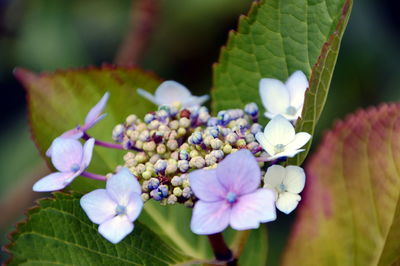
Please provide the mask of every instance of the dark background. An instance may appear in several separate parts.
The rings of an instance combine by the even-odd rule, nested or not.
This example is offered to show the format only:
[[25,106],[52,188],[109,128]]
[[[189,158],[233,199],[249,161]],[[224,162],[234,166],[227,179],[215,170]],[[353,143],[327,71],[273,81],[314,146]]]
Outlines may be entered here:
[[[136,1],[80,0],[59,1],[49,0],[0,0],[0,114],[1,131],[0,136],[0,245],[6,242],[4,235],[12,229],[12,224],[21,218],[24,211],[39,195],[29,191],[34,181],[45,174],[47,170],[29,137],[27,121],[25,92],[12,73],[16,66],[27,68],[38,72],[100,64],[113,61],[127,31],[131,18],[131,7]],[[359,108],[386,102],[400,101],[400,24],[399,7],[396,1],[355,0],[351,18],[343,40],[326,107],[320,121],[314,147],[318,146],[318,138],[322,132],[330,127],[335,119],[339,119]],[[247,13],[251,0],[161,0],[159,10],[156,14],[156,24],[147,48],[137,62],[140,67],[153,71],[165,79],[174,79],[186,85],[199,95],[208,91],[211,85],[211,64],[217,61],[220,47],[226,42],[228,30],[236,28],[238,15]],[[288,216],[281,215],[278,223],[269,224],[270,246],[269,258],[273,265],[279,260],[279,251],[285,243],[290,224],[295,214]],[[2,253],[0,260],[5,259]]]

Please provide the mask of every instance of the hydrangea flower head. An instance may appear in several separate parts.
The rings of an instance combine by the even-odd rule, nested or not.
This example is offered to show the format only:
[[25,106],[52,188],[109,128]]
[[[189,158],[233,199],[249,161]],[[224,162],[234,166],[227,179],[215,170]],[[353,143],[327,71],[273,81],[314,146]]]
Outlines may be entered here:
[[278,79],[265,78],[261,79],[259,85],[259,91],[262,102],[266,110],[264,115],[268,118],[272,119],[277,115],[281,115],[290,121],[294,121],[301,116],[304,102],[304,94],[309,85],[308,80],[302,71],[295,71],[288,79],[285,84]]
[[269,167],[265,175],[264,180],[264,187],[272,189],[276,192],[277,199],[276,203],[276,207],[281,211],[287,214],[291,212],[297,207],[298,203],[301,199],[301,195],[298,195],[303,189],[305,185],[305,181],[306,177],[304,171],[301,167],[295,166],[288,166],[285,168],[279,165],[274,165]]
[[277,115],[267,124],[265,128],[263,133],[258,132],[255,137],[260,144],[263,148],[270,156],[267,160],[269,161],[274,160],[281,157],[293,157],[298,153],[304,151],[304,149],[299,149],[302,147],[310,140],[311,136],[310,134],[305,132],[301,132],[296,134],[293,126],[287,119],[280,115]]
[[[86,131],[93,127],[93,126],[101,120],[107,115],[102,113],[109,98],[109,94],[110,93],[106,92],[99,102],[90,110],[85,119],[85,121],[84,125],[80,126],[78,126],[72,129],[65,132],[60,136],[57,138],[62,138],[67,139],[69,138],[74,139],[78,139],[82,137]],[[51,156],[53,147],[53,142],[47,151],[46,150],[46,154],[49,158]]]
[[60,190],[64,188],[68,185],[87,168],[91,160],[95,140],[92,138],[87,141],[84,146],[76,139],[56,138],[52,145],[52,152],[51,159],[53,166],[60,172],[53,173],[44,177],[35,183],[32,190],[39,192],[52,191]]
[[160,106],[163,105],[171,106],[177,104],[179,104],[184,107],[199,106],[201,105],[209,99],[209,95],[197,96],[192,95],[190,91],[184,86],[179,83],[174,81],[169,80],[162,83],[156,90],[154,96],[145,90],[138,88],[137,93],[155,104]]
[[189,174],[190,185],[194,193],[199,200],[195,204],[191,221],[191,229],[194,233],[207,235],[221,232],[229,225],[236,230],[244,230],[258,228],[260,223],[271,221],[276,219],[276,215],[274,203],[276,199],[272,190],[263,188],[259,189],[261,178],[260,168],[255,158],[250,151],[244,149],[231,154],[218,164],[217,168],[205,170],[197,170]]
[[106,189],[97,189],[83,196],[80,201],[81,206],[84,210],[92,222],[100,225],[98,230],[101,235],[109,241],[115,244],[118,243],[132,231],[134,227],[133,222],[137,219],[141,212],[143,206],[143,202],[140,195],[141,191],[141,187],[138,181],[130,172],[127,168],[121,168],[118,173],[112,176],[107,180]]

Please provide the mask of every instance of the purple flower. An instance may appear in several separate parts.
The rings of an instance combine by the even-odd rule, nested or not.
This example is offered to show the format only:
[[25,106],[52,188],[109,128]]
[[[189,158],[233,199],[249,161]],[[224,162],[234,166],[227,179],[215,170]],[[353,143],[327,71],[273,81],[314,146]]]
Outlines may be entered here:
[[217,233],[222,231],[229,225],[236,230],[244,230],[258,228],[260,223],[271,221],[276,219],[275,203],[275,196],[273,191],[269,189],[259,189],[261,177],[260,169],[256,160],[249,150],[241,150],[227,156],[223,161],[221,161],[216,169],[202,170],[198,170],[193,172],[189,175],[191,187],[198,200],[194,208],[191,223],[191,229],[194,233],[207,235]]
[[133,221],[136,220],[141,212],[143,206],[143,202],[140,195],[141,193],[141,187],[138,181],[130,172],[127,168],[123,168],[115,175],[114,175],[107,180],[106,189],[97,189],[83,196],[80,201],[81,206],[84,210],[92,222],[100,225],[98,230],[101,235],[109,241],[115,244],[119,242],[130,233],[131,233],[134,227]]
[[[72,139],[78,139],[82,137],[86,131],[93,127],[93,126],[101,120],[107,115],[105,114],[101,114],[103,111],[107,102],[109,97],[109,93],[107,92],[106,92],[99,102],[90,110],[85,119],[85,121],[84,125],[80,126],[80,125],[72,129],[65,132],[60,136],[57,138]],[[51,157],[52,153],[53,145],[54,141],[46,152],[46,156]]]
[[83,146],[79,141],[74,139],[56,138],[53,142],[51,160],[54,166],[59,172],[53,173],[44,177],[35,183],[32,190],[39,192],[60,190],[64,188],[68,185],[87,168],[91,160],[95,140],[92,138],[87,141]]

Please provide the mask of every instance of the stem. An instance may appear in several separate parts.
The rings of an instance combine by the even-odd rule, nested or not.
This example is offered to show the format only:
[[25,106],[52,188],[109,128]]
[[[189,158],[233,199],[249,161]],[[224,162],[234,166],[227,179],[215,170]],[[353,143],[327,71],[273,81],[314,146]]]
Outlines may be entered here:
[[84,170],[81,174],[81,176],[96,180],[102,181],[106,181],[108,177],[100,175],[92,173],[85,171]]
[[208,235],[208,238],[210,242],[215,257],[218,261],[222,261],[227,262],[227,265],[237,265],[237,261],[234,257],[232,252],[226,244],[223,237],[222,233],[218,233],[216,234]]
[[[108,148],[117,149],[125,150],[121,144],[110,143],[108,142],[100,141],[96,139],[95,140],[95,145],[96,145]],[[91,136],[90,136],[85,132],[82,138],[87,141],[87,140],[91,138]]]
[[136,64],[140,58],[144,53],[144,51],[148,46],[149,41],[153,31],[154,31],[155,21],[158,16],[159,4],[159,0],[141,0],[137,1],[132,1],[131,18],[130,25],[123,42],[118,50],[117,54],[114,61],[118,64],[125,65]]

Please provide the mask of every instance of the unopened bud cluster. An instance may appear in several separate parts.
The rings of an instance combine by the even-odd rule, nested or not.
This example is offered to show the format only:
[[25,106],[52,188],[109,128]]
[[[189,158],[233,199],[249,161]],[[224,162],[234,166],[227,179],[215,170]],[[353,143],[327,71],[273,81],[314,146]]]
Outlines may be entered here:
[[196,200],[191,190],[188,177],[190,171],[203,168],[214,168],[227,155],[241,149],[248,149],[257,157],[261,155],[262,149],[255,139],[255,134],[262,130],[261,125],[257,123],[258,109],[256,104],[250,103],[243,109],[235,109],[220,111],[216,117],[211,117],[206,107],[200,107],[182,108],[177,105],[170,107],[161,105],[157,111],[146,114],[143,120],[134,115],[129,115],[126,119],[125,123],[115,126],[113,133],[113,140],[120,143],[129,151],[124,157],[125,165],[138,179],[142,186],[142,197],[144,201],[152,199],[159,201],[163,205],[168,204],[183,203],[190,208]]

